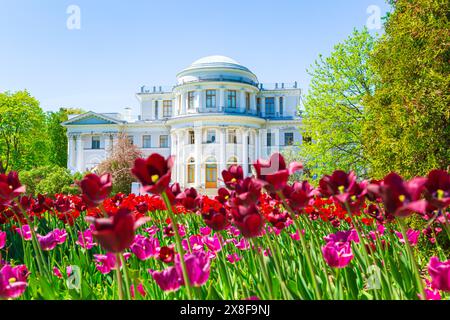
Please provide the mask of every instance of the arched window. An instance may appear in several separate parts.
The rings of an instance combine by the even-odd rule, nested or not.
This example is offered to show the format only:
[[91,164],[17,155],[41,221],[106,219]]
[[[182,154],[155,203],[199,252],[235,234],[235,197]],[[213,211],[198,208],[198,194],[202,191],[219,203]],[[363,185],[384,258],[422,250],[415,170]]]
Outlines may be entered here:
[[194,183],[195,179],[195,160],[192,158],[191,157],[188,161],[187,168],[187,183]]
[[236,156],[233,156],[229,158],[227,162],[227,168],[228,168],[232,165],[236,165],[238,164],[238,160]]

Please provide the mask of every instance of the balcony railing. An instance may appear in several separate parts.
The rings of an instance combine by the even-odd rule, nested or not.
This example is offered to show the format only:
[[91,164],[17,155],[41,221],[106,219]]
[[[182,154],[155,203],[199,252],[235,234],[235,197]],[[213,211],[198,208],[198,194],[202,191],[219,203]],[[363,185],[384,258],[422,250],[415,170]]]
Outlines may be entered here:
[[287,83],[282,82],[280,83],[259,83],[243,78],[236,79],[223,77],[199,77],[197,79],[180,83],[174,86],[141,86],[139,93],[143,94],[148,93],[171,93],[174,88],[187,84],[193,83],[197,83],[211,81],[223,81],[230,82],[243,83],[251,85],[257,87],[260,91],[276,90],[295,89],[299,89],[297,82]]

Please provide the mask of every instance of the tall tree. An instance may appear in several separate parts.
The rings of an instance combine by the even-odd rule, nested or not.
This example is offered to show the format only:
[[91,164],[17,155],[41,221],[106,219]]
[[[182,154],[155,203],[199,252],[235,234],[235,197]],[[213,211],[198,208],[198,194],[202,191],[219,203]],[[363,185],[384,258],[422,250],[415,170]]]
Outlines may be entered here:
[[49,160],[51,164],[63,167],[67,167],[67,156],[68,158],[67,145],[68,141],[67,140],[66,129],[60,124],[63,122],[68,120],[69,115],[80,114],[84,112],[84,111],[80,109],[65,108],[61,108],[55,112],[47,112],[47,127],[49,138]]
[[28,169],[34,166],[43,165],[48,162],[48,141],[47,132],[45,124],[45,115],[43,111],[39,106],[39,102],[26,91],[19,91],[15,93],[6,92],[0,94],[0,171],[5,172],[13,169],[16,170]]
[[312,177],[319,177],[336,169],[353,170],[360,175],[365,175],[370,161],[362,151],[361,133],[363,121],[365,114],[362,102],[364,97],[373,93],[374,86],[373,75],[368,63],[369,56],[374,46],[374,39],[367,30],[363,28],[362,32],[356,30],[343,43],[337,44],[331,54],[326,58],[321,55],[314,65],[312,71],[308,71],[312,78],[309,90],[304,99],[304,108],[301,129],[304,138],[300,153],[305,162],[306,168]]
[[110,156],[96,167],[96,171],[102,174],[105,173],[111,173],[113,182],[113,192],[131,193],[131,182],[137,181],[131,173],[131,168],[133,167],[135,159],[142,157],[142,154],[138,147],[132,144],[128,138],[125,132],[120,132],[116,143],[112,146],[112,150],[109,150]]
[[396,171],[406,177],[425,174],[432,168],[446,168],[450,162],[450,0],[399,0],[390,2],[395,7],[385,26],[385,33],[377,44],[371,61],[379,83],[375,95],[367,99],[367,107],[368,117],[363,129],[365,153],[372,161],[371,174],[378,179],[390,171]]

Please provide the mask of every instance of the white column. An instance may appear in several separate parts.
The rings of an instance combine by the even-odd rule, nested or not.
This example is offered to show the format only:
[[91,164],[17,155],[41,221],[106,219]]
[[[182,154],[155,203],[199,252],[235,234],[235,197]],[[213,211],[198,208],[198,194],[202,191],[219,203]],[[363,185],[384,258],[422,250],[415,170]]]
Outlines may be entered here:
[[279,97],[277,96],[274,97],[275,107],[275,116],[279,116],[280,112]]
[[186,102],[187,104],[186,99],[187,99],[186,92],[183,92],[181,95],[181,114],[185,115],[186,113]]
[[172,171],[172,177],[171,175],[172,181],[178,181],[177,176],[177,174],[178,170],[177,171],[179,161],[177,151],[177,144],[178,146],[177,136],[175,132],[171,132],[170,136],[171,140],[170,142],[171,154],[174,158],[174,163]]
[[204,92],[201,90],[197,90],[195,93],[195,97],[194,108],[197,109],[199,110],[197,111],[202,111],[200,110],[202,106],[201,101],[202,92]]
[[104,145],[105,153],[106,158],[108,158],[111,152],[111,144],[110,135],[108,134],[104,134],[103,137],[104,141]]
[[280,149],[280,129],[278,128],[274,128],[272,129],[271,130],[272,134],[275,136],[274,141],[275,139],[274,144],[275,148],[272,149],[274,149],[273,152],[277,151],[278,153]]
[[260,159],[261,157],[261,147],[260,130],[256,130],[255,133],[255,159]]
[[219,111],[223,111],[224,110],[226,106],[225,105],[226,101],[225,103],[225,89],[221,88],[219,91]]
[[259,134],[260,132],[260,158],[267,158],[267,129],[260,129]]
[[[219,128],[220,132],[219,161],[219,170],[218,175],[221,180],[222,175],[222,171],[226,169],[226,160],[227,162],[226,153],[226,128]],[[220,181],[220,184],[223,185],[223,181]]]
[[177,132],[177,155],[176,155],[178,159],[177,163],[178,165],[177,176],[177,183],[178,181],[181,187],[185,187],[186,182],[185,175],[187,168],[185,161],[184,146],[185,148],[184,140],[185,142],[185,131],[183,130]]
[[256,95],[253,93],[251,93],[250,98],[250,108],[251,112],[256,113]]
[[264,117],[265,117],[265,97],[263,96],[262,95],[260,99],[261,103],[261,116]]
[[242,90],[240,93],[239,105],[240,109],[241,112],[245,112],[246,108],[246,94],[245,90]]
[[80,172],[84,172],[84,149],[83,140],[81,135],[78,135],[77,138],[77,171]]
[[75,171],[76,165],[76,144],[75,135],[74,137],[71,133],[68,137],[68,159],[67,166],[71,171]]
[[194,129],[195,139],[194,151],[195,155],[195,185],[196,187],[200,187],[202,183],[201,184],[200,178],[201,180],[201,174],[200,169],[201,171],[202,155],[202,128],[200,127],[201,128],[196,128]]
[[243,159],[242,160],[242,165],[244,174],[244,178],[248,176],[248,139],[249,133],[247,129],[243,129],[242,132],[242,140],[243,138],[242,145],[242,155]]

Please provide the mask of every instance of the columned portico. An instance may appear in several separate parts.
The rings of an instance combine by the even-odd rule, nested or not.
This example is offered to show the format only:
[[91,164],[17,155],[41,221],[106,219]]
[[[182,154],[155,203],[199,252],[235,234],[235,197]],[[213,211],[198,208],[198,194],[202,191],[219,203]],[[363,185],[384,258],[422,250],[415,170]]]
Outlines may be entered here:
[[[294,129],[301,123],[296,113],[300,92],[297,87],[277,86],[269,88],[259,84],[257,77],[246,67],[229,58],[221,56],[211,56],[199,60],[177,74],[177,84],[170,88],[155,86],[146,90],[144,85],[136,96],[140,102],[141,112],[136,120],[129,114],[88,112],[71,118],[62,124],[67,128],[69,140],[67,165],[73,171],[93,170],[103,160],[111,155],[111,151],[118,142],[118,133],[123,132],[132,137],[135,145],[142,152],[143,158],[157,152],[165,158],[174,155],[174,165],[172,169],[172,182],[179,182],[182,188],[193,187],[203,189],[214,189],[222,186],[221,172],[232,164],[240,164],[246,177],[251,174],[249,166],[255,159],[269,157],[270,153],[278,150],[283,141],[300,141],[300,134]],[[270,113],[266,115],[266,98],[271,98]],[[283,116],[281,117],[280,97],[283,98]]]

